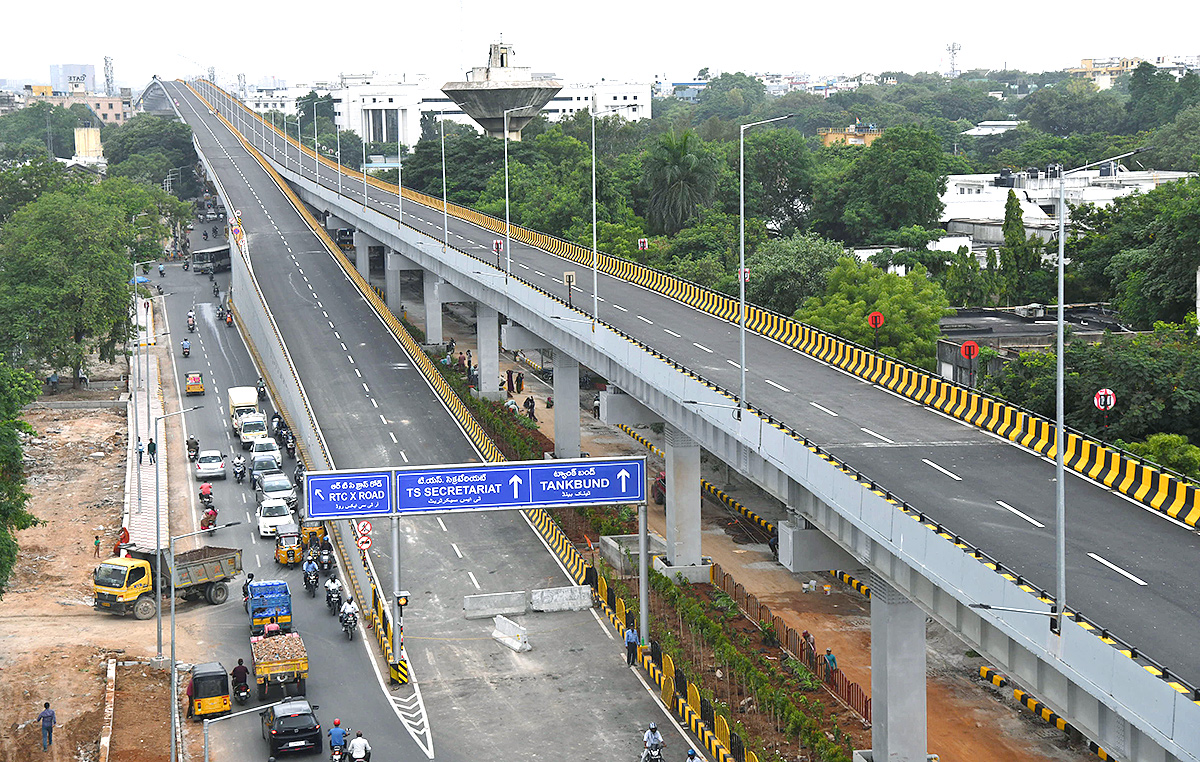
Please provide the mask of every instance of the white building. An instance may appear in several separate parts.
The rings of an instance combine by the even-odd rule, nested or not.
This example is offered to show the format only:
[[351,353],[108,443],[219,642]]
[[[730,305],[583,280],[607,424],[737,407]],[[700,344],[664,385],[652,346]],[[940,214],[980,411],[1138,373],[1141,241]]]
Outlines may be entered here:
[[630,121],[650,118],[653,93],[653,83],[622,83],[603,81],[590,84],[566,84],[541,111],[551,122],[572,117],[576,112],[591,109],[593,91],[596,99],[596,115],[602,117],[616,114]]
[[973,128],[961,132],[962,135],[975,136],[984,136],[999,135],[1018,127],[1025,122],[1013,120],[1011,121],[1006,120],[1002,121],[998,120],[992,121],[982,121]]

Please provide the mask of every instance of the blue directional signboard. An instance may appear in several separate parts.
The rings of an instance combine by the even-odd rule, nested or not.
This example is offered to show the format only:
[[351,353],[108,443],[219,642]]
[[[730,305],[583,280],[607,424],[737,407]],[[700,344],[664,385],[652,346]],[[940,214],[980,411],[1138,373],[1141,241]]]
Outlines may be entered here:
[[305,503],[308,516],[314,519],[331,519],[382,516],[390,515],[393,511],[393,472],[389,470],[351,471],[311,472],[305,474]]
[[645,474],[644,457],[628,458],[534,461],[510,463],[428,467],[397,470],[397,513],[414,514],[471,510],[495,510],[576,505],[643,502],[645,498]]
[[645,457],[534,461],[504,463],[420,466],[384,470],[308,472],[305,476],[306,511],[310,519],[368,518],[398,514],[414,514],[645,502],[646,498]]

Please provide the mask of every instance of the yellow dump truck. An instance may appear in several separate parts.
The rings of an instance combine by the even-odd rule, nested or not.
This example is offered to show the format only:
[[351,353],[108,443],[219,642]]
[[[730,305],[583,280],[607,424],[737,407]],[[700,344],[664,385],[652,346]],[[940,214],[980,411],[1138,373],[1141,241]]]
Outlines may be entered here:
[[269,636],[254,636],[250,638],[253,668],[253,673],[258,686],[258,698],[265,701],[271,686],[277,685],[282,687],[290,683],[296,684],[296,692],[300,695],[305,695],[308,666],[307,652],[300,635],[296,632]]
[[93,575],[94,609],[121,615],[131,612],[140,620],[152,618],[156,612],[155,596],[159,591],[168,592],[173,568],[175,593],[188,601],[203,597],[212,605],[222,604],[229,598],[228,582],[242,570],[241,550],[206,546],[175,555],[173,563],[168,550],[160,550],[162,579],[156,576],[156,551],[126,544],[121,549],[129,555],[109,559],[98,566]]

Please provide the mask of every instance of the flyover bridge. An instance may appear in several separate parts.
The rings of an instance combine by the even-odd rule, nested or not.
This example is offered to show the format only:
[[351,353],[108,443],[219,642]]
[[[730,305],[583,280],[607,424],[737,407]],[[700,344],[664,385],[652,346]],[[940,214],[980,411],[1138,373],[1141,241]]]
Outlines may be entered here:
[[[1068,439],[1068,573],[1071,614],[1060,635],[1050,633],[1047,616],[971,608],[976,603],[1048,613],[1053,576],[1053,424],[758,308],[747,310],[746,395],[750,410],[735,415],[740,375],[736,301],[637,265],[602,255],[597,263],[596,315],[592,315],[591,252],[534,231],[512,229],[512,244],[503,259],[493,253],[492,241],[504,237],[504,222],[364,177],[317,158],[207,82],[169,86],[178,99],[204,97],[307,203],[327,214],[329,227],[354,227],[358,269],[369,278],[371,254],[382,255],[387,305],[400,312],[399,272],[422,271],[429,342],[440,342],[441,304],[467,300],[477,304],[481,379],[498,376],[497,348],[553,347],[555,395],[567,410],[576,399],[579,363],[597,371],[624,392],[603,397],[606,421],[665,421],[668,474],[668,563],[673,574],[701,564],[698,465],[702,446],[785,502],[791,516],[781,528],[781,559],[793,570],[842,567],[868,569],[872,587],[873,683],[876,758],[917,758],[924,750],[923,692],[910,689],[924,674],[924,614],[934,616],[1117,759],[1200,760],[1200,671],[1187,636],[1197,625],[1200,597],[1187,572],[1197,544],[1194,528],[1200,509],[1196,488],[1071,433]],[[556,417],[558,456],[579,455],[578,423]]]

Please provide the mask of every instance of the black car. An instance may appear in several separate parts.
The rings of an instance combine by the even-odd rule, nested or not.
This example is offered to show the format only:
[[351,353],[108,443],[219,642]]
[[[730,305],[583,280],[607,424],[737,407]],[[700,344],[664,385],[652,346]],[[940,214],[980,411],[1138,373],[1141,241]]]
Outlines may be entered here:
[[314,711],[320,707],[310,705],[306,700],[296,699],[282,702],[261,712],[263,737],[268,740],[270,756],[275,756],[282,752],[305,751],[313,751],[319,754],[323,748],[323,738],[320,725]]

